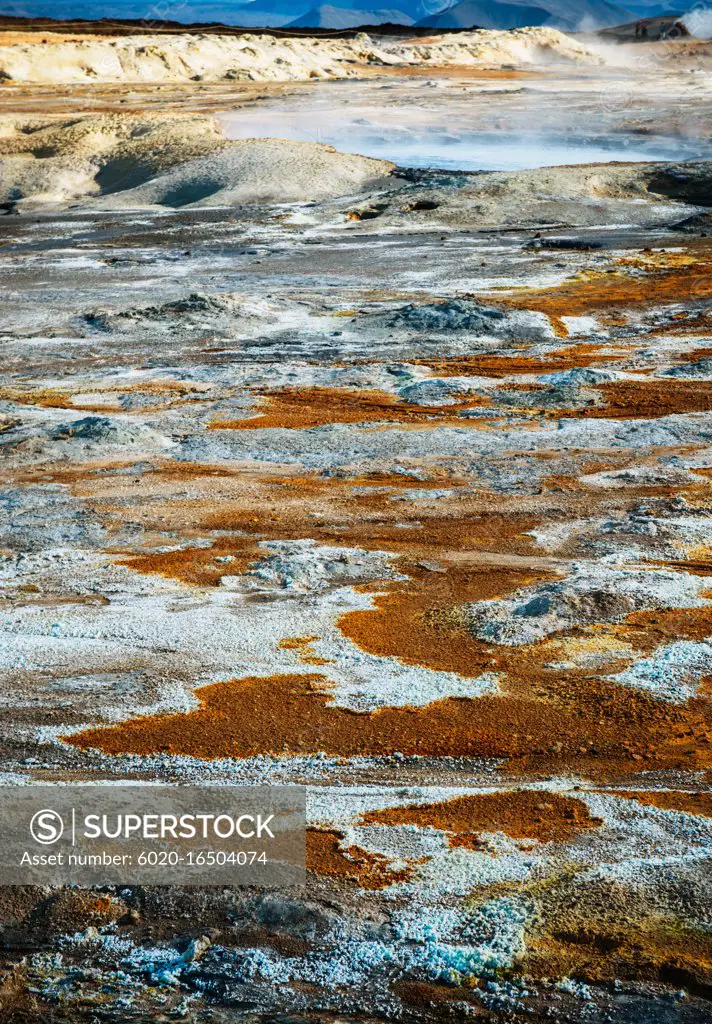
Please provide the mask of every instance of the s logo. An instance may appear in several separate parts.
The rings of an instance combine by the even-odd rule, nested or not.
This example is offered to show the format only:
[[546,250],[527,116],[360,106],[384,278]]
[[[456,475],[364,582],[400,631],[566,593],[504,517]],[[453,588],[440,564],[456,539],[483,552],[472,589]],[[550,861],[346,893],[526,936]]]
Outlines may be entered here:
[[49,809],[45,809],[35,813],[30,822],[30,830],[33,837],[37,842],[43,845],[50,845],[59,840],[63,833],[64,829],[64,824],[61,817],[56,811]]

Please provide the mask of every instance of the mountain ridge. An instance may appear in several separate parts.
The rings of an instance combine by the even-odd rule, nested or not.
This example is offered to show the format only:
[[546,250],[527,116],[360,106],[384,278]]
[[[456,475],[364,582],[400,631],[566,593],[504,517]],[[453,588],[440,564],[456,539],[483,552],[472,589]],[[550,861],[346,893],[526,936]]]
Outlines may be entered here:
[[489,29],[510,29],[533,25],[544,25],[570,31],[585,28],[601,28],[623,23],[632,18],[630,10],[625,6],[605,0],[460,0],[460,2],[438,13],[425,17],[416,23],[420,26],[442,29],[470,27],[474,25]]
[[[247,0],[231,4],[224,0],[186,0],[170,12],[170,19],[183,24],[207,23],[252,29],[265,28],[332,28],[336,30],[389,21],[422,28],[465,29],[476,27],[500,29],[545,25],[569,31],[610,27],[643,18],[668,14],[675,5],[673,0],[631,0],[630,4],[613,0],[461,0],[457,3],[452,0],[329,0],[325,4],[315,0]],[[4,0],[3,15],[30,18],[52,18],[60,21],[81,18],[96,21],[103,19],[136,19],[151,25],[164,23],[164,18],[140,0],[102,0],[98,3],[87,0]]]
[[323,4],[312,8],[300,17],[287,24],[284,28],[315,28],[339,30],[364,25],[375,25],[387,23],[409,26],[414,24],[414,20],[402,11],[397,9],[379,9],[375,10],[346,8],[337,7],[332,4]]

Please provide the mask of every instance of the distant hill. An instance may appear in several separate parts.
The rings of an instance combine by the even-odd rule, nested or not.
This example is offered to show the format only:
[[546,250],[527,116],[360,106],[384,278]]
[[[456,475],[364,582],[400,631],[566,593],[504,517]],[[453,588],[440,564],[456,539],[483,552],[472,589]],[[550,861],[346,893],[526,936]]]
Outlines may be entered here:
[[528,26],[540,26],[551,18],[550,12],[539,7],[506,2],[499,0],[463,0],[455,6],[424,18],[418,22],[419,26],[446,29],[476,27],[490,29],[510,29]]
[[[94,20],[102,18],[129,18],[147,21],[147,25],[162,21],[164,17],[185,23],[198,22],[221,22],[227,25],[239,25],[247,28],[260,27],[282,28],[310,13],[307,27],[319,27],[318,15],[311,16],[312,9],[319,11],[318,0],[253,0],[237,3],[226,0],[183,0],[174,6],[143,0],[39,0],[0,0],[3,14],[24,17],[52,17],[58,19],[84,18]],[[410,25],[423,15],[424,9],[420,0],[362,0],[330,0],[328,8],[344,13],[346,21],[338,21],[338,13],[324,18],[324,28],[334,28],[382,22]],[[351,10],[359,11],[358,15],[351,16]]]
[[220,22],[227,24],[241,24],[246,27],[279,27],[309,8],[314,1],[301,3],[297,0],[279,0],[284,7],[292,7],[286,14],[269,11],[270,0],[263,0],[243,6],[221,0],[183,0],[174,6],[143,0],[57,0],[2,0],[2,14],[20,17],[48,17],[60,20],[82,19],[95,20],[106,18],[115,19],[134,19],[145,22],[147,26],[167,20],[174,20],[182,23],[201,22],[205,23]]
[[375,10],[347,9],[330,5],[323,5],[312,8],[300,17],[288,23],[286,28],[315,28],[339,30],[362,25],[374,25],[386,23],[406,25],[413,25],[415,20],[399,10]]
[[[570,31],[581,28],[594,29],[626,24],[637,18],[656,17],[689,7],[689,0],[623,0],[622,4],[613,0],[460,0],[459,4],[450,0],[330,0],[322,6],[317,0],[182,0],[163,15],[183,23],[205,23],[216,22],[248,28],[319,27],[326,31],[344,29],[359,24],[376,24],[384,21],[444,30],[477,27],[501,29],[544,24]],[[3,14],[29,17],[84,18],[95,20],[103,18],[145,20],[147,24],[160,23],[166,5],[140,0],[0,0]]]
[[419,20],[418,25],[434,27],[440,29],[463,28],[474,26],[493,29],[508,29],[532,25],[546,25],[567,30],[575,30],[581,28],[601,28],[630,20],[630,13],[626,7],[604,0],[505,0],[463,0],[455,6]]
[[377,1],[369,6],[369,0],[331,0],[329,4],[315,5],[313,0],[251,0],[231,7],[230,21],[240,24],[291,27],[318,27],[337,30],[363,24],[374,24],[386,22],[408,25],[412,24],[423,15],[422,0],[389,0],[380,6]]

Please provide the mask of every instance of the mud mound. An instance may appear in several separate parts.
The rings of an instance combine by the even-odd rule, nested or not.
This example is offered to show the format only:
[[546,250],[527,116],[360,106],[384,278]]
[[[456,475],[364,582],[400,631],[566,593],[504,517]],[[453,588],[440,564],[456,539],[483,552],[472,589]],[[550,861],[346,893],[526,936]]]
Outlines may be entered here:
[[95,309],[80,318],[82,324],[101,332],[128,332],[145,330],[173,332],[179,324],[182,330],[204,330],[207,324],[212,329],[233,325],[237,322],[243,328],[248,324],[256,324],[273,319],[274,313],[265,305],[245,301],[239,296],[228,293],[222,294],[207,294],[199,292],[192,292],[186,296],[162,304],[126,308],[118,311],[104,308]]
[[708,358],[704,358],[690,363],[686,363],[664,372],[663,376],[686,378],[698,378],[705,379],[712,378],[712,359]]
[[442,302],[410,304],[396,311],[387,320],[388,327],[402,329],[411,332],[424,332],[440,334],[462,331],[503,338],[538,340],[546,340],[554,336],[547,319],[535,313],[513,311],[503,311],[480,302],[464,299],[450,299]]
[[25,42],[0,47],[0,80],[46,83],[229,81],[279,81],[352,77],[358,74],[358,65],[489,65],[519,63],[602,63],[601,58],[592,50],[553,29],[531,28],[512,31],[481,31],[452,36],[438,36],[414,45],[395,41],[375,42],[365,33],[352,39],[282,38],[260,35],[225,36],[213,35],[137,35],[114,38],[91,38],[46,42],[41,47]]
[[42,120],[35,118],[7,117],[0,120],[0,155],[1,159],[0,196],[3,201],[20,201],[29,197],[38,202],[55,202],[96,193],[106,193],[137,186],[162,170],[218,150],[228,144],[214,119],[207,117],[132,118],[109,114],[65,119]]
[[710,181],[709,170],[705,162],[691,162],[671,167],[661,167],[651,174],[646,184],[649,192],[695,205],[704,206],[712,206],[712,196],[710,192]]
[[[540,228],[558,226],[595,227],[603,223],[625,223],[647,227],[672,225],[680,222],[681,212],[692,212],[696,206],[706,206],[712,193],[712,161],[699,161],[687,163],[619,163],[561,166],[515,171],[489,172],[445,182],[434,174],[397,192],[379,198],[378,216],[359,225],[361,231],[378,232],[385,225],[401,225],[405,213],[424,225],[470,226],[476,229],[505,228]],[[343,212],[351,220],[349,208]]]
[[247,573],[264,589],[272,588],[301,592],[310,592],[327,589],[339,583],[359,581],[364,582],[398,576],[390,567],[388,554],[384,552],[371,552],[316,544],[310,540],[299,539],[294,541],[267,541],[262,546],[269,554],[253,564]]
[[132,446],[164,446],[169,443],[167,439],[149,427],[139,424],[115,420],[105,417],[89,416],[72,422],[60,425],[51,431],[52,440],[65,441],[75,440],[89,444]]
[[550,634],[602,622],[620,622],[634,612],[646,609],[660,609],[701,606],[704,602],[699,597],[702,579],[664,571],[638,571],[630,572],[615,570],[594,571],[586,569],[574,573],[565,580],[543,584],[536,588],[524,590],[507,600],[488,600],[475,603],[466,609],[466,620],[470,629],[478,638],[499,644],[514,646],[532,643]]
[[413,330],[442,331],[479,329],[494,326],[494,322],[505,320],[505,314],[500,310],[478,303],[465,300],[456,299],[437,304],[411,304],[396,312],[389,321],[389,326],[400,326]]
[[45,120],[10,117],[0,120],[0,202],[57,203],[79,198],[125,193],[130,206],[161,205],[172,207],[258,201],[282,201],[338,197],[376,184],[393,170],[391,163],[341,153],[326,145],[280,140],[226,141],[213,117],[125,117],[118,115],[91,115],[70,120]]
[[299,202],[333,198],[380,185],[394,167],[389,163],[340,152],[330,146],[277,139],[264,139],[232,143],[218,153],[171,169],[139,187],[126,191],[101,204],[105,207],[157,205],[171,207],[221,205],[262,202]]
[[587,367],[578,367],[570,370],[560,371],[538,377],[539,382],[562,388],[577,388],[589,386],[594,386],[610,382],[616,379],[615,374],[608,370],[603,370]]

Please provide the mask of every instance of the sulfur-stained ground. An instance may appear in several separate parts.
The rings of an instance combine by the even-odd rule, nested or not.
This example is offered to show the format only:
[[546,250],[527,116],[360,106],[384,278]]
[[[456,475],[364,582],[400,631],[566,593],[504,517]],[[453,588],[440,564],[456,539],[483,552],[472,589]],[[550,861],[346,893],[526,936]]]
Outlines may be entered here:
[[565,1021],[696,1024],[712,1019],[710,883],[712,596],[712,165],[701,162],[571,167],[481,175],[399,168],[377,191],[307,203],[141,207],[108,202],[13,210],[0,221],[2,289],[0,658],[3,674],[0,744],[4,780],[167,780],[306,783],[309,788],[308,889],[298,893],[163,889],[2,891],[3,976],[0,1004],[18,1020],[128,1021]]

